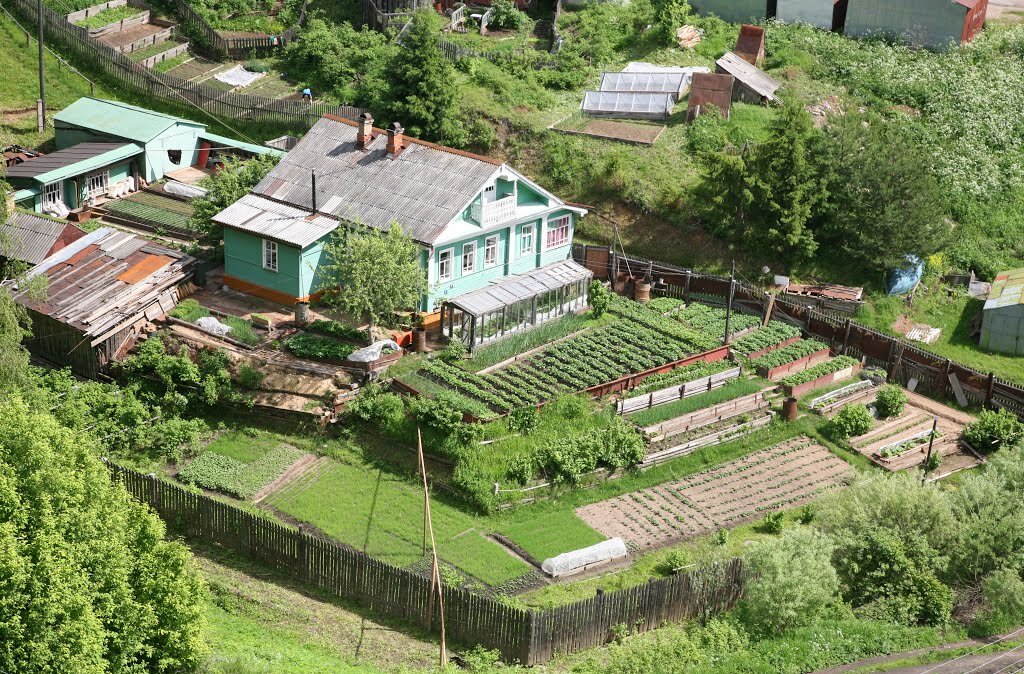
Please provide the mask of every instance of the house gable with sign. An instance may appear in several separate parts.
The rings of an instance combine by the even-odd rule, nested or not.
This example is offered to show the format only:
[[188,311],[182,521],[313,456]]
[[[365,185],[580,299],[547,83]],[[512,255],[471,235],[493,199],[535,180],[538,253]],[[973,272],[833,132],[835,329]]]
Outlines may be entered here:
[[442,301],[569,258],[576,221],[587,210],[563,201],[501,161],[407,137],[397,125],[387,131],[373,127],[368,114],[359,123],[328,115],[321,119],[249,194],[213,218],[224,227],[225,283],[238,290],[290,305],[319,295],[329,283],[324,274],[324,245],[339,227],[365,226],[384,230],[396,221],[417,244],[429,289],[419,308],[433,312]]

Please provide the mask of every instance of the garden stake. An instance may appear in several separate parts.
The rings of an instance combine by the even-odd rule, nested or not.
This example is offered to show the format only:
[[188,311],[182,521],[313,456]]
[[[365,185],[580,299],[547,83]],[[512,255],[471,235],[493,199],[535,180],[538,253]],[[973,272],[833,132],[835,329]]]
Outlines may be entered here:
[[425,516],[430,535],[432,554],[432,567],[431,590],[428,617],[428,631],[433,615],[434,591],[436,587],[440,624],[440,665],[443,670],[447,663],[443,595],[443,589],[441,583],[436,545],[432,524],[425,466],[423,455],[421,433],[418,426],[417,431],[419,461],[423,477],[425,500]]
[[929,468],[932,451],[937,425],[937,415],[933,419],[933,427],[930,435],[923,476],[922,477],[922,487],[925,484]]

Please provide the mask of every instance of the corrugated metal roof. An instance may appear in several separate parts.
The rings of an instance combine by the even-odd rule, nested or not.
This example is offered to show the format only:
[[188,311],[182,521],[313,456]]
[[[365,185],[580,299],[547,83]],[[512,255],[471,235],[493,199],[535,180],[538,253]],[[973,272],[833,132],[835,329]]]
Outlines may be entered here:
[[179,118],[124,103],[88,97],[82,97],[55,115],[54,122],[56,128],[71,125],[95,131],[107,135],[144,143],[149,142],[174,125],[179,124],[205,129],[205,125],[194,121]]
[[1019,268],[998,273],[992,285],[987,300],[984,306],[985,310],[1020,304],[1024,304],[1024,268]]
[[154,244],[128,233],[105,227],[91,232],[47,258],[28,273],[30,277],[45,275],[49,281],[45,300],[38,301],[16,292],[14,298],[28,308],[62,322],[90,337],[94,346],[114,332],[118,332],[144,317],[147,310],[175,291],[176,286],[190,277],[195,264],[194,259],[177,251]]
[[449,301],[449,304],[475,316],[481,316],[531,298],[542,293],[564,287],[569,284],[591,277],[593,273],[572,260],[567,259],[521,274],[503,278],[484,288],[461,295]]
[[671,95],[678,101],[688,83],[689,79],[684,73],[676,72],[644,72],[640,73],[620,72],[607,72],[602,74],[600,92],[627,92],[662,93]]
[[667,118],[671,113],[675,101],[672,95],[661,93],[640,93],[620,92],[586,91],[581,106],[583,113],[611,115],[625,117],[652,117]]
[[318,215],[309,219],[312,214],[308,211],[270,200],[254,194],[249,194],[216,215],[213,219],[217,223],[274,240],[304,248],[336,229],[340,224],[338,220],[322,215]]
[[8,169],[8,177],[32,179],[40,183],[47,183],[72,177],[97,169],[142,153],[143,149],[138,144],[128,143],[86,142],[23,162]]
[[501,162],[406,137],[396,158],[386,152],[387,135],[378,128],[366,151],[356,147],[357,131],[354,123],[324,116],[253,190],[256,194],[312,211],[312,173],[316,171],[317,209],[346,221],[383,229],[396,220],[411,238],[430,245],[500,170]]
[[286,154],[283,150],[268,146],[253,144],[205,131],[199,134],[200,138],[210,141],[216,148],[224,148],[237,149],[251,154],[260,155],[268,155],[282,157]]
[[0,257],[36,264],[44,260],[67,229],[73,230],[72,235],[80,238],[85,234],[68,222],[60,221],[29,213],[15,212],[6,223],[0,226]]
[[782,86],[778,82],[759,69],[732,52],[728,52],[715,62],[719,69],[734,77],[745,86],[751,89],[761,96],[773,102],[778,102],[775,92]]

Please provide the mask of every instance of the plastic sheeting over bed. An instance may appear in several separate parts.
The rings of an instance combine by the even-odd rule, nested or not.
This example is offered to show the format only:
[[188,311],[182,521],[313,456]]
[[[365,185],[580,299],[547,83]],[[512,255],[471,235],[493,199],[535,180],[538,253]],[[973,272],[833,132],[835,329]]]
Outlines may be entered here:
[[589,547],[561,554],[546,560],[541,564],[541,569],[550,576],[557,577],[572,575],[586,570],[588,567],[622,558],[628,555],[628,551],[622,538],[617,537]]

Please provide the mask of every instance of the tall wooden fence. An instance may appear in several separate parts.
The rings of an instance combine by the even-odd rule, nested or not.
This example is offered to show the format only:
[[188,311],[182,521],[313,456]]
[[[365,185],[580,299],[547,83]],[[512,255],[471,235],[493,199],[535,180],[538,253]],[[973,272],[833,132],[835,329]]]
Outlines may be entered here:
[[[882,333],[844,317],[840,317],[803,304],[776,298],[773,304],[768,293],[740,281],[733,281],[734,305],[751,312],[763,315],[772,306],[771,318],[798,326],[815,338],[828,343],[834,352],[865,359],[866,363],[886,369],[890,379],[907,387],[913,381],[915,391],[940,399],[950,399],[952,391],[951,375],[958,380],[968,401],[979,406],[1008,409],[1024,420],[1024,387],[1000,379],[992,373],[983,373],[928,351],[916,345]],[[620,255],[608,247],[573,244],[573,258],[595,273],[595,278],[607,280],[621,278],[622,273],[634,277],[653,276],[656,294],[722,305],[728,296],[730,283],[728,278],[696,272],[685,268],[637,257]]]
[[[208,541],[382,615],[429,629],[439,624],[437,608],[432,609],[430,579],[372,558],[359,551],[324,540],[151,476],[108,463],[114,479],[123,484],[133,497],[150,506],[173,529],[186,536]],[[457,588],[444,587],[445,625],[450,639],[466,644],[478,644],[500,651],[505,659],[531,665],[548,661],[556,654],[570,653],[609,642],[616,627],[622,625],[639,632],[657,628],[660,624],[719,613],[733,606],[743,591],[743,566],[738,558],[710,569],[673,576],[557,608],[540,611],[513,608],[488,597]]]
[[[133,61],[118,51],[90,37],[86,29],[68,23],[63,15],[57,14],[44,5],[42,11],[45,41],[59,46],[78,62],[88,64],[116,81],[124,88],[147,97],[159,99],[187,107],[196,106],[220,118],[241,122],[269,124],[305,132],[326,112],[356,120],[362,111],[358,108],[290,99],[276,99],[254,95],[226,92],[165,73],[157,73]],[[28,24],[36,25],[36,6],[34,0],[2,0]]]
[[296,39],[300,28],[306,21],[308,0],[303,1],[296,24],[277,35],[258,35],[239,37],[223,34],[211,26],[204,16],[195,10],[187,0],[174,0],[174,10],[180,21],[205,49],[223,55],[244,56],[250,53],[269,50],[286,45]]

